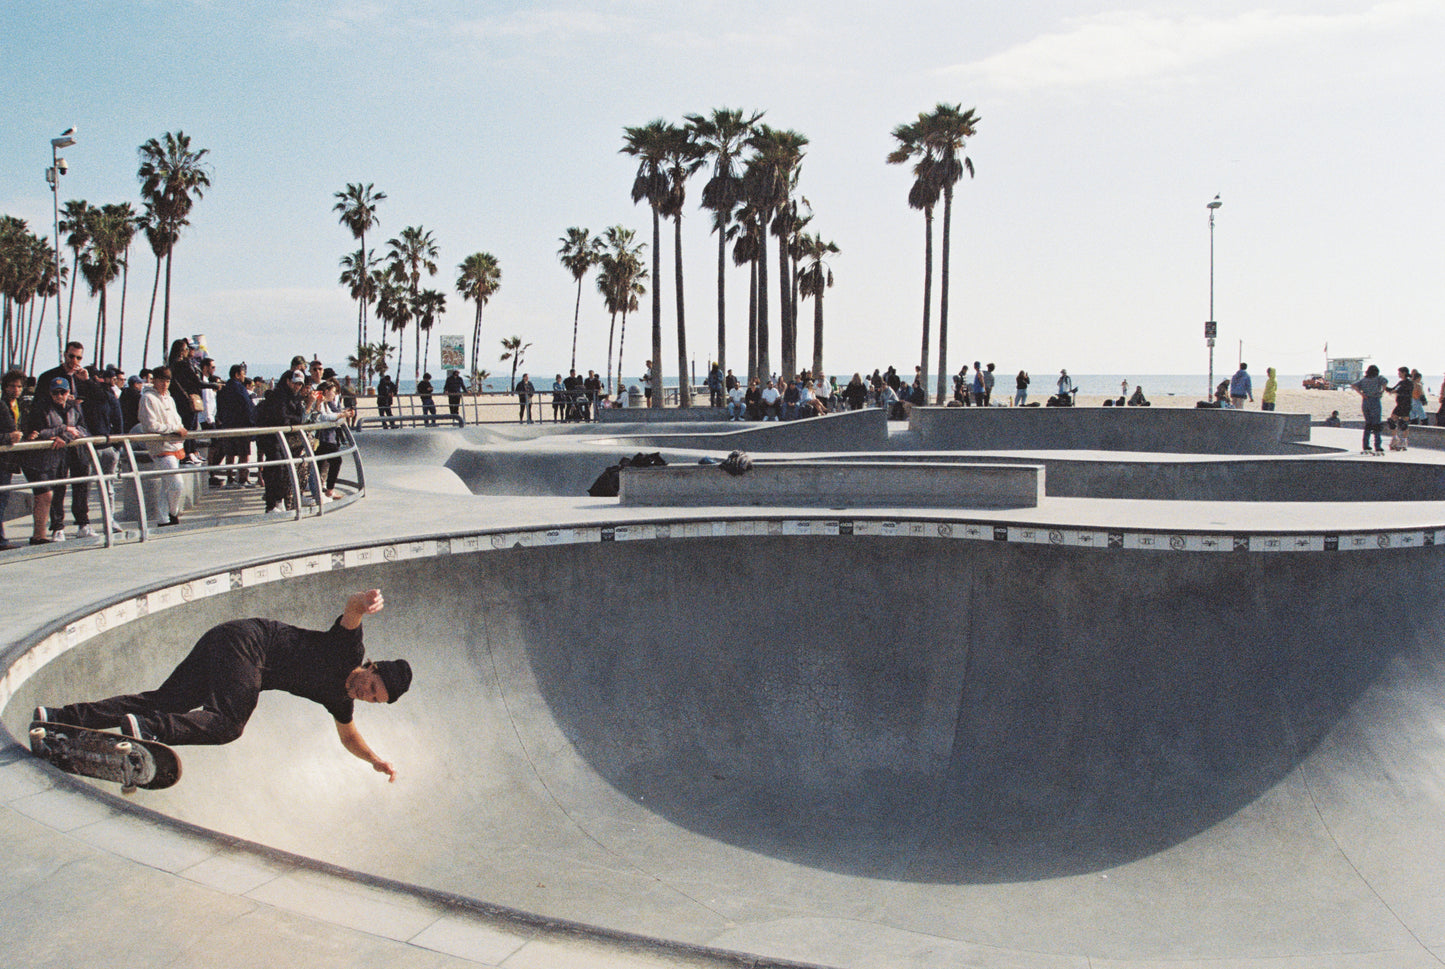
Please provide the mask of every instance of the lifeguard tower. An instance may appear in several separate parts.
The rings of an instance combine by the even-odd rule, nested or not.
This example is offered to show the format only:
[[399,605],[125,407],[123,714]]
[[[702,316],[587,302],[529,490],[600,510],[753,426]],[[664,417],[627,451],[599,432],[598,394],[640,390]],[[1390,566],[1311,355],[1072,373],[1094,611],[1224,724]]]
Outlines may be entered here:
[[1326,376],[1336,387],[1347,386],[1357,382],[1363,375],[1364,363],[1368,358],[1339,357],[1341,358],[1327,358],[1327,367]]

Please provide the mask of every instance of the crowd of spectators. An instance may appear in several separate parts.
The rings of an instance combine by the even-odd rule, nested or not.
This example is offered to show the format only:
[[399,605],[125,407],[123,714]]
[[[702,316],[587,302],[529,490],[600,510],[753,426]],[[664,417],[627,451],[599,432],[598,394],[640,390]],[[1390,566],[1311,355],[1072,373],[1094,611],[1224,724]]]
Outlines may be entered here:
[[[0,408],[0,444],[49,441],[49,449],[0,452],[0,486],[9,485],[22,474],[32,496],[31,546],[98,537],[101,524],[92,520],[92,481],[66,479],[98,475],[114,506],[114,476],[122,462],[123,444],[107,440],[122,434],[157,434],[142,449],[155,470],[194,467],[212,489],[252,489],[258,486],[246,464],[285,457],[276,435],[217,436],[207,444],[197,443],[195,432],[214,429],[249,430],[317,423],[318,428],[286,432],[292,455],[304,454],[308,443],[318,458],[317,472],[302,469],[303,494],[295,494],[286,465],[260,468],[264,512],[276,513],[334,500],[341,459],[324,457],[340,451],[338,424],[355,418],[354,399],[346,396],[350,386],[319,360],[298,356],[273,383],[248,374],[245,362],[230,365],[225,382],[218,377],[216,361],[194,340],[178,339],[171,344],[166,364],[128,375],[117,366],[85,366],[85,346],[77,340],[66,345],[61,363],[32,378],[15,369],[3,375],[3,404]],[[181,474],[161,476],[157,528],[179,524],[187,488]],[[4,521],[13,491],[0,491],[0,551],[17,547],[5,536]],[[67,446],[81,438],[107,438],[93,444],[98,467],[92,467],[89,449]],[[75,532],[67,535],[65,516],[67,501]]]

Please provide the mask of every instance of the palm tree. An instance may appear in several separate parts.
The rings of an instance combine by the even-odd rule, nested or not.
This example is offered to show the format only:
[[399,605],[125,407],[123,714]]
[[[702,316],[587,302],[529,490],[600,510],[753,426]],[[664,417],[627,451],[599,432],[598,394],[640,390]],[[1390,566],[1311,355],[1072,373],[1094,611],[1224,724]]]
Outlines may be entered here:
[[745,372],[749,377],[758,375],[761,371],[758,365],[758,281],[759,250],[761,233],[759,217],[754,207],[749,203],[743,205],[738,211],[735,224],[729,231],[729,237],[734,240],[732,260],[735,266],[749,265],[748,350],[748,364]]
[[[342,270],[339,276],[339,283],[347,287],[352,298],[361,303],[364,311],[365,306],[375,302],[379,286],[378,258],[363,248],[342,256],[340,262]],[[358,380],[363,389],[369,387],[370,369],[358,370]],[[363,337],[358,343],[359,347],[367,346]],[[359,322],[359,334],[364,333],[364,327]]]
[[146,332],[144,340],[141,361],[144,366],[149,357],[149,348],[160,278],[162,262],[173,246],[181,225],[189,224],[183,219],[178,223],[163,221],[157,214],[153,203],[146,202],[144,211],[138,220],[139,227],[145,235],[152,251],[156,258],[156,267]]
[[[459,273],[456,282],[457,291],[464,299],[473,301],[476,305],[471,360],[473,371],[477,368],[481,326],[484,306],[500,287],[501,273],[497,259],[491,254],[486,252],[477,252],[465,258],[458,267]],[[574,322],[574,368],[575,364],[575,326]]]
[[499,358],[500,362],[512,361],[510,388],[515,388],[517,383],[516,376],[517,370],[524,357],[525,352],[532,344],[522,342],[522,338],[515,335],[509,338],[502,338],[500,342],[505,352]]
[[[339,214],[339,222],[348,228],[359,242],[360,252],[366,253],[365,238],[367,231],[380,223],[376,213],[377,203],[388,198],[384,192],[375,191],[373,183],[348,183],[345,190],[333,193],[337,201],[332,210]],[[366,312],[369,299],[360,294],[353,288],[352,295],[359,302],[358,321],[358,345],[366,344]],[[360,375],[363,389],[369,385],[369,375]]]
[[942,187],[944,202],[944,221],[942,238],[939,331],[939,365],[936,402],[943,404],[946,395],[948,318],[949,300],[951,215],[954,186],[966,171],[971,179],[974,175],[974,167],[970,158],[960,155],[968,137],[974,136],[979,119],[974,109],[962,110],[961,106],[939,103],[932,115],[927,115],[925,137],[936,160],[937,178]]
[[[759,226],[757,263],[758,269],[758,363],[760,379],[765,379],[770,370],[768,317],[767,228],[771,224],[774,232],[791,225],[790,220],[778,221],[777,217],[788,204],[808,139],[797,132],[779,130],[760,124],[747,143],[756,153],[749,161],[744,176],[747,198],[755,211]],[[790,287],[787,283],[787,252],[780,242],[780,317],[785,339],[790,325],[788,317]]]
[[[69,233],[65,243],[72,251],[72,266],[79,266],[81,250],[87,246],[90,240],[90,214],[92,207],[84,200],[72,200],[66,202],[62,210],[63,217],[59,224],[60,231]],[[70,342],[73,317],[74,288],[72,286],[69,297],[65,330],[65,343]]]
[[140,227],[140,218],[129,203],[120,203],[106,208],[114,208],[120,221],[118,228],[121,253],[122,287],[119,326],[118,330],[116,366],[123,368],[124,329],[126,302],[128,289],[128,276],[130,249],[135,236]]
[[[941,193],[936,160],[925,138],[926,115],[920,114],[917,122],[897,126],[892,133],[899,145],[887,157],[888,164],[902,164],[916,157],[913,170],[915,178],[908,195],[908,203],[911,208],[923,211],[925,219],[925,267],[923,305],[922,342],[920,366],[926,387],[929,368],[933,258],[933,231],[934,209]],[[945,372],[941,367],[940,378]]]
[[[791,283],[784,297],[788,301],[787,315],[788,327],[783,346],[784,369],[794,374],[799,371],[797,347],[799,337],[798,316],[799,304],[798,275],[802,258],[800,243],[804,228],[813,218],[811,207],[806,197],[790,197],[774,222],[774,231],[779,237],[780,257],[785,256],[787,261],[783,268]],[[797,176],[795,171],[790,184],[796,188]]]
[[409,280],[404,266],[398,262],[391,262],[380,274],[376,311],[378,318],[389,325],[391,330],[399,334],[397,350],[397,371],[401,371],[404,352],[404,331],[412,316],[412,303],[409,286]]
[[700,205],[713,213],[713,230],[718,236],[717,296],[718,322],[718,342],[716,360],[721,371],[726,373],[726,246],[733,214],[743,200],[743,186],[739,160],[756,124],[763,118],[763,112],[755,112],[746,117],[740,109],[714,109],[709,117],[698,114],[686,116],[694,141],[703,153],[704,159],[712,158],[712,176],[703,188]]
[[3,304],[3,341],[5,370],[18,366],[30,372],[26,362],[33,330],[38,345],[39,329],[34,320],[34,296],[42,296],[41,324],[44,316],[43,306],[56,291],[54,284],[54,252],[47,240],[31,233],[25,221],[11,216],[0,216],[0,294]]
[[[436,260],[438,249],[431,232],[420,226],[405,227],[398,238],[388,239],[389,257],[393,266],[398,267],[408,282],[412,305],[415,308],[422,272],[433,277],[437,272]],[[419,327],[416,334],[415,379],[421,379],[420,359],[421,355],[420,332]]]
[[812,362],[812,369],[815,379],[821,379],[824,374],[822,358],[823,338],[823,299],[825,289],[833,286],[833,276],[825,261],[825,257],[838,254],[840,250],[833,242],[823,240],[816,234],[804,234],[799,239],[798,251],[807,264],[799,273],[797,279],[800,296],[814,298],[814,346]]
[[[625,339],[626,313],[638,309],[638,297],[646,293],[645,281],[649,275],[641,262],[646,243],[634,243],[635,231],[616,224],[606,230],[604,248],[599,259],[600,271],[597,278],[597,286],[603,297],[612,322],[609,329],[607,375],[608,393],[612,392],[613,337],[616,330],[617,315],[621,312],[623,319],[622,335]],[[621,381],[621,355],[619,349],[618,360],[619,385]]]
[[[571,227],[566,230],[567,235],[558,239],[563,244],[557,254],[564,267],[570,271],[577,285],[577,295],[574,310],[574,328],[570,369],[576,370],[576,350],[580,316],[580,302],[583,279],[591,268],[600,261],[603,245],[602,239],[590,235],[590,231],[585,228]],[[477,316],[480,321],[480,305]]]
[[173,250],[182,226],[189,224],[189,215],[195,201],[203,196],[204,190],[210,187],[210,175],[203,161],[209,149],[192,150],[189,136],[178,130],[147,141],[138,150],[140,162],[137,174],[140,181],[142,199],[152,205],[155,218],[166,227],[166,281],[162,341],[166,347],[170,342],[170,315]]
[[357,372],[359,382],[375,363],[375,351],[373,345],[363,343],[358,345],[355,352],[347,356],[347,367]]
[[[668,160],[671,125],[660,119],[641,127],[624,128],[625,144],[620,151],[640,159],[631,192],[633,204],[646,200],[651,208],[653,231],[652,277],[656,281],[660,276],[660,216],[669,196],[670,184],[664,168]],[[652,295],[652,406],[662,408],[662,354],[660,289],[654,284]]]
[[446,310],[446,298],[444,294],[434,289],[427,289],[419,292],[414,300],[413,313],[417,323],[417,334],[425,332],[427,336],[421,370],[428,370],[427,362],[429,358],[430,334],[435,324]]
[[125,245],[132,214],[129,205],[107,205],[97,209],[93,207],[87,214],[88,243],[81,254],[80,269],[88,285],[91,297],[99,297],[97,319],[92,353],[95,366],[104,366],[105,354],[108,286],[120,275]]
[[[704,164],[702,150],[692,139],[690,129],[670,125],[667,129],[664,171],[668,180],[668,190],[661,214],[674,220],[674,262],[676,315],[678,339],[679,406],[685,408],[692,406],[692,381],[689,374],[686,338],[681,219],[685,205],[687,180]],[[661,381],[655,381],[659,394]],[[655,345],[655,350],[660,344],[660,339]]]

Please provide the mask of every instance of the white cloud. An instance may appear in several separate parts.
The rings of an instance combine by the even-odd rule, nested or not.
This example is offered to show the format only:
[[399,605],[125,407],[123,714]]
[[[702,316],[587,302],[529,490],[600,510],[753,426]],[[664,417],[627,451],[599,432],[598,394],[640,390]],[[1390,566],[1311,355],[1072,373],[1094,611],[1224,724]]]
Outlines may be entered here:
[[946,68],[940,73],[969,77],[998,89],[1017,91],[1118,83],[1179,75],[1213,60],[1262,47],[1290,45],[1389,29],[1440,14],[1440,6],[1430,0],[1390,0],[1359,11],[1328,14],[1299,14],[1257,10],[1219,19],[1202,15],[1175,17],[1144,10],[1111,12],[1067,21],[1062,30],[1039,36],[980,60]]

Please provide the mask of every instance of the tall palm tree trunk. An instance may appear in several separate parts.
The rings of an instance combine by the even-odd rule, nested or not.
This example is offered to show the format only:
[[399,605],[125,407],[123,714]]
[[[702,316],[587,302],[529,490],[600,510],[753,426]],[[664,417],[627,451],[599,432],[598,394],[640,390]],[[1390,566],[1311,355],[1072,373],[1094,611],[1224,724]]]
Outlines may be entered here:
[[158,255],[156,262],[156,270],[147,323],[142,351],[141,366],[145,367],[150,354],[149,347],[152,331],[154,312],[159,285],[161,265],[161,260]]
[[[73,246],[72,270],[70,282],[69,302],[66,319],[64,343],[69,343],[71,339],[71,326],[73,318],[73,308],[76,284],[79,273],[79,249]],[[57,328],[59,328],[59,316],[57,316]]]
[[[920,363],[924,377],[924,385],[926,388],[929,361],[931,314],[931,301],[933,266],[933,211],[931,206],[924,209],[926,234],[925,249],[925,265],[924,298]],[[939,378],[943,377],[942,371]]]
[[625,336],[627,316],[627,311],[624,307],[622,313],[621,328],[619,332],[617,363],[617,373],[618,383],[617,392],[619,397],[627,391],[623,378],[623,352],[625,344]]
[[749,284],[748,365],[746,373],[750,376],[757,376],[759,372],[758,367],[757,293],[757,270],[756,257],[749,262]]
[[607,393],[611,395],[613,390],[612,381],[612,369],[614,341],[617,319],[617,313],[612,311],[609,329],[608,350],[608,359],[606,375],[607,385]]
[[105,365],[105,346],[108,334],[107,329],[106,309],[107,305],[107,286],[102,286],[100,293],[97,323],[97,333],[94,354],[93,358],[97,367],[103,369]]
[[[478,299],[475,318],[471,357],[471,363],[473,371],[481,371],[478,359],[480,333],[482,324],[483,308],[483,303]],[[473,387],[474,392],[479,392],[481,387]]]
[[[815,295],[814,316],[814,327],[813,372],[815,380],[823,380],[823,295],[824,283],[820,279],[819,288]],[[820,390],[823,384],[818,384]]]
[[660,218],[658,206],[654,204],[652,208],[653,231],[652,276],[654,283],[652,290],[652,398],[651,407],[663,408],[663,384],[661,363],[662,349],[661,319],[660,266]]
[[789,266],[788,248],[784,237],[778,237],[779,273],[778,282],[781,336],[781,348],[783,379],[792,381],[797,375],[796,347],[796,327],[791,310],[791,285],[788,272]]
[[166,261],[162,343],[164,354],[168,355],[171,342],[169,312],[170,308],[173,254],[173,247],[167,250]]
[[726,304],[725,297],[726,271],[726,225],[717,230],[719,235],[717,285],[718,335],[716,361],[720,372],[726,375]]
[[361,264],[359,270],[363,275],[362,295],[358,297],[359,307],[358,330],[358,355],[362,363],[358,376],[363,394],[369,386],[371,368],[369,357],[361,351],[367,344],[366,312],[368,299],[365,291],[370,284],[364,229],[359,235]]
[[122,274],[122,293],[119,318],[116,367],[123,370],[124,325],[128,286],[128,276],[129,246],[126,250],[126,258]]
[[941,406],[945,401],[947,372],[948,310],[949,306],[950,250],[952,185],[948,184],[944,190],[944,214],[942,234],[939,329],[939,364],[936,403]]
[[582,277],[578,277],[578,284],[576,302],[574,309],[574,329],[573,334],[570,367],[574,372],[576,368],[576,350],[580,318],[580,302],[582,291]]
[[675,227],[675,279],[679,372],[679,406],[683,408],[692,407],[692,382],[688,367],[685,323],[681,215],[674,217]]
[[[33,327],[33,343],[29,351],[29,359],[23,368],[26,373],[36,373],[35,364],[38,358],[38,348],[41,340],[43,328],[43,322],[48,296],[41,306],[40,322]],[[57,296],[57,323],[60,313],[59,300]],[[25,351],[22,346],[22,355]]]
[[759,234],[758,257],[757,310],[758,378],[764,385],[770,376],[768,301],[766,230],[765,223]]

